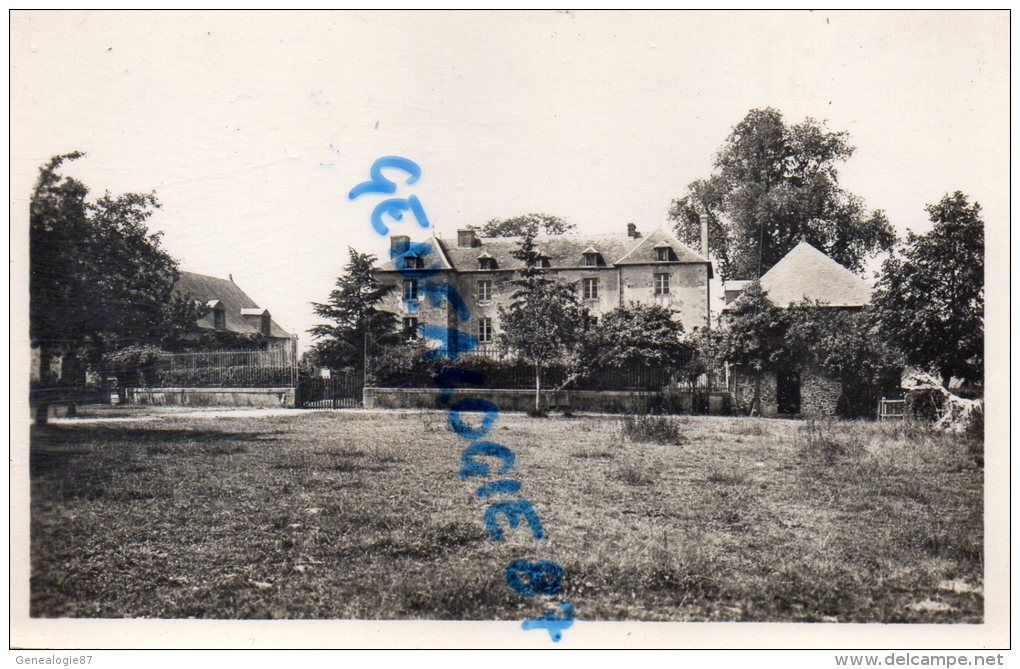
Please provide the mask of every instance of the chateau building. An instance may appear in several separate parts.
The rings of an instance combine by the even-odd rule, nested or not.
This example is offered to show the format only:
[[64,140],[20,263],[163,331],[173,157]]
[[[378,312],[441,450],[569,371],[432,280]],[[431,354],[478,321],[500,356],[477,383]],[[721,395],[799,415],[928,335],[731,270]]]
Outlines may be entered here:
[[[423,325],[434,325],[467,333],[478,339],[478,350],[493,350],[500,331],[499,306],[509,306],[514,288],[512,282],[523,263],[512,256],[521,239],[481,237],[472,229],[460,229],[455,240],[435,236],[429,242],[411,242],[407,236],[391,236],[390,258],[375,271],[379,282],[395,287],[382,307],[398,315],[408,336],[418,336]],[[703,229],[702,254],[692,249],[662,228],[643,236],[632,222],[619,234],[541,236],[535,241],[545,266],[563,279],[576,284],[581,300],[595,319],[618,307],[633,303],[661,305],[675,312],[686,331],[709,326],[709,283],[713,271],[707,255]],[[454,289],[463,303],[446,299],[448,287]],[[456,349],[456,342],[449,338],[440,344]]]

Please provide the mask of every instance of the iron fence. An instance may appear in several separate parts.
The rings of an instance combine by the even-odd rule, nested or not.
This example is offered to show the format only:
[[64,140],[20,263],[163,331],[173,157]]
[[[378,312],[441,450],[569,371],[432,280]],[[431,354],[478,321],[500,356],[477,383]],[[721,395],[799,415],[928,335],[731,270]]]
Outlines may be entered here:
[[290,342],[286,345],[265,350],[218,351],[207,352],[163,354],[157,357],[154,363],[139,370],[139,382],[148,387],[235,387],[242,388],[265,387],[296,387],[298,382],[298,361],[295,342]]

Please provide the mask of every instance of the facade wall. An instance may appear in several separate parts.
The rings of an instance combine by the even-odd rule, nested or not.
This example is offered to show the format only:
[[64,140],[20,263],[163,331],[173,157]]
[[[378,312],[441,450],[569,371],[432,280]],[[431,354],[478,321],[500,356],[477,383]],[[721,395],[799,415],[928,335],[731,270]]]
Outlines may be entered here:
[[[706,327],[708,315],[708,288],[707,267],[702,264],[645,264],[623,266],[621,271],[623,288],[622,303],[658,304],[678,313],[685,330],[689,332],[696,327]],[[655,295],[654,274],[665,273],[670,275],[670,286],[669,293],[665,295]]]
[[[440,300],[438,306],[434,306],[423,290],[425,279],[418,279],[418,299],[413,301],[404,300],[404,282],[407,277],[394,272],[376,274],[381,284],[395,286],[380,304],[380,308],[395,314],[398,319],[398,324],[402,325],[404,317],[414,317],[418,319],[419,325],[429,324],[445,327],[450,327],[450,313],[445,300]],[[445,284],[451,276],[447,271],[428,278],[434,284]]]

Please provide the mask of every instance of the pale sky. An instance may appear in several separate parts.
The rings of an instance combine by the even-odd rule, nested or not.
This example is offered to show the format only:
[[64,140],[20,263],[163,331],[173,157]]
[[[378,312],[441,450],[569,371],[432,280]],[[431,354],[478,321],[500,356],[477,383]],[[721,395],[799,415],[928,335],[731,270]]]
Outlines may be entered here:
[[[12,225],[27,227],[27,202],[39,166],[54,154],[83,149],[89,156],[68,170],[100,194],[155,190],[163,206],[149,226],[165,232],[165,246],[185,269],[233,279],[306,347],[314,320],[309,303],[326,299],[351,247],[384,255],[388,244],[370,228],[369,213],[381,197],[346,198],[378,156],[397,154],[415,160],[423,169],[420,181],[397,195],[417,194],[439,234],[451,234],[459,226],[529,212],[555,213],[589,232],[623,231],[630,220],[649,230],[666,223],[666,209],[690,181],[710,175],[712,158],[734,125],[753,107],[773,106],[792,123],[810,115],[848,133],[858,151],[842,170],[842,185],[888,215],[899,233],[929,227],[923,207],[958,189],[981,203],[991,236],[1009,234],[1009,14],[1000,12],[538,13],[210,13],[14,12],[11,25]],[[14,244],[14,271],[26,271],[24,249]],[[399,223],[393,232],[413,230],[413,224]]]

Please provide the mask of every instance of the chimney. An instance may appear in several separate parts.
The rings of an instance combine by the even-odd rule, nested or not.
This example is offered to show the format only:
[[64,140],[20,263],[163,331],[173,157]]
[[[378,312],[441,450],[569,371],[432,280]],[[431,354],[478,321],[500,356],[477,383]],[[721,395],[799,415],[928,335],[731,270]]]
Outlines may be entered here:
[[458,248],[470,248],[476,246],[476,232],[472,229],[466,228],[464,229],[458,229],[457,234],[457,244]]
[[403,235],[395,235],[390,237],[391,244],[390,255],[391,257],[395,257],[407,252],[410,246],[410,240],[409,236]]
[[701,247],[701,255],[708,260],[709,257],[709,251],[708,228],[709,217],[705,212],[699,215],[701,231],[700,233]]
[[638,232],[636,228],[636,224],[632,222],[627,224],[627,233],[629,238],[634,239],[641,237],[641,233]]

